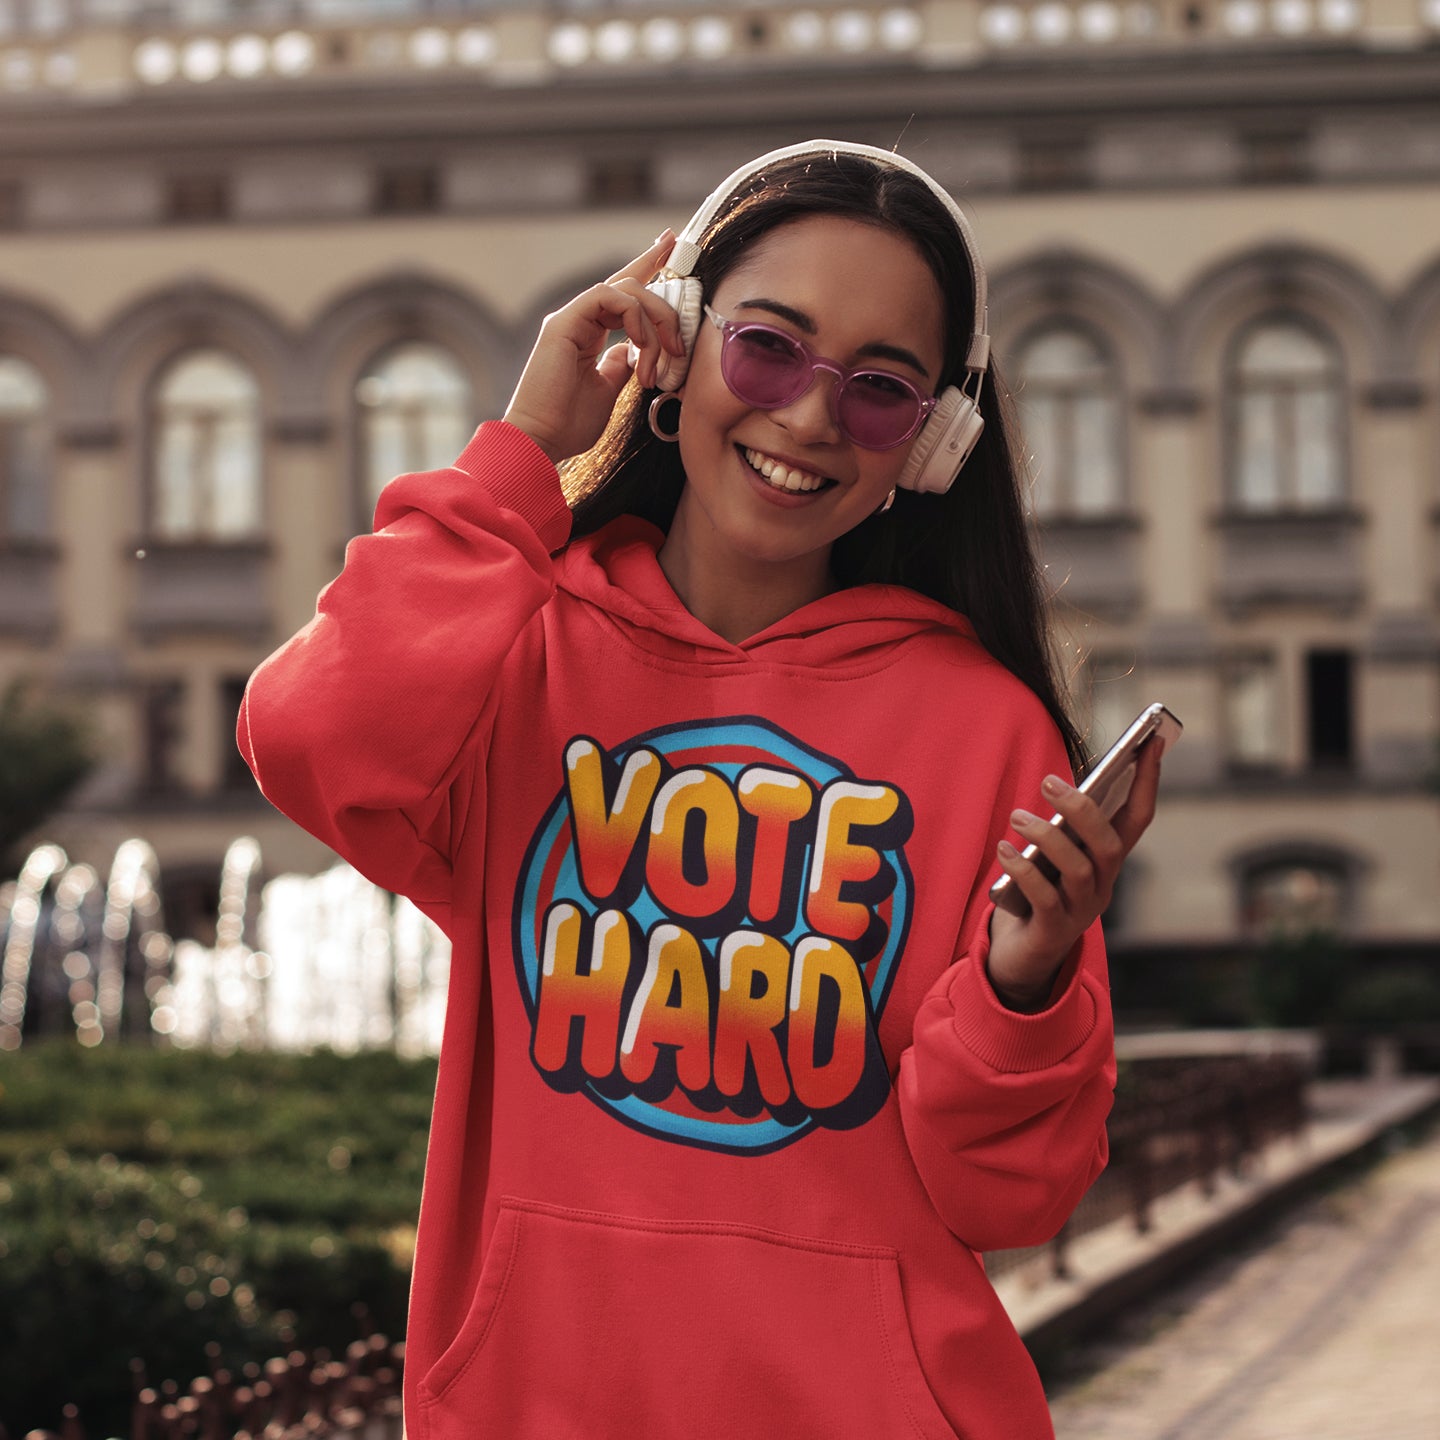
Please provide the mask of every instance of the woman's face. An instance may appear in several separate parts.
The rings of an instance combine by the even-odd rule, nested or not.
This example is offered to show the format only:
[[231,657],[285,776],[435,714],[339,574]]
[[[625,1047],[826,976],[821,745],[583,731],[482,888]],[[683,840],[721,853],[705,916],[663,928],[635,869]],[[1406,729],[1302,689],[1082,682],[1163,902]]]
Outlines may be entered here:
[[[731,393],[721,373],[722,334],[713,324],[703,320],[681,399],[679,444],[687,479],[677,515],[681,534],[735,563],[806,564],[827,579],[829,550],[835,540],[882,506],[905,464],[910,443],[885,451],[863,449],[846,439],[835,426],[830,399],[838,378],[823,370],[800,398],[777,410],[754,409]],[[895,231],[837,216],[812,216],[787,223],[765,234],[719,284],[709,304],[724,319],[763,323],[801,339],[815,354],[845,367],[863,365],[901,374],[927,396],[935,393],[943,357],[943,299],[937,282],[918,250]],[[785,472],[766,478],[756,466],[778,461],[804,489],[784,488]]]

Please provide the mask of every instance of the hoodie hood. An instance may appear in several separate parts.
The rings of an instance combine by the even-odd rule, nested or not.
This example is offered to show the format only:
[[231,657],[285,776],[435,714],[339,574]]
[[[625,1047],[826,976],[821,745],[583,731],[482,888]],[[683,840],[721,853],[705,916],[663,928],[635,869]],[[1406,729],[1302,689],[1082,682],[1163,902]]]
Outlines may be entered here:
[[958,613],[901,585],[870,584],[843,589],[809,602],[737,645],[718,635],[689,612],[671,586],[657,559],[664,532],[648,521],[626,515],[573,542],[556,558],[557,587],[594,607],[637,646],[674,660],[708,665],[763,662],[791,667],[859,672],[883,668],[893,660],[896,643],[927,637],[960,642],[966,648],[978,645],[969,621]]

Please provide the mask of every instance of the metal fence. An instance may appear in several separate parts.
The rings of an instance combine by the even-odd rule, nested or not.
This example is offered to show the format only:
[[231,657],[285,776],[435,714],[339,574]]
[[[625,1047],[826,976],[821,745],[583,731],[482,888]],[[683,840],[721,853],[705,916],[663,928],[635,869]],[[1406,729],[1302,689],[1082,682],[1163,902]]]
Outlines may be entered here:
[[1205,1195],[1213,1193],[1223,1173],[1242,1175],[1264,1147],[1280,1137],[1298,1135],[1308,1120],[1305,1093],[1311,1065],[1299,1054],[1256,1055],[1236,1054],[1200,1059],[1180,1056],[1129,1062],[1109,1122],[1110,1162],[1055,1239],[1043,1246],[987,1254],[985,1267],[992,1278],[1048,1252],[1052,1275],[1065,1279],[1067,1244],[1077,1237],[1127,1218],[1141,1234],[1150,1229],[1152,1204],[1157,1198],[1194,1182]]

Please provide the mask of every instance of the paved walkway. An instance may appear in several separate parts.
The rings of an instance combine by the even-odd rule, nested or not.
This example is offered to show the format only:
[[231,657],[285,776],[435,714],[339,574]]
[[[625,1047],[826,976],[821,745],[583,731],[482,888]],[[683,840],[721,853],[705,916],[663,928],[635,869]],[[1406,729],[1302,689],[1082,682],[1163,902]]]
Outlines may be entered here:
[[1432,1126],[1425,1140],[1392,1154],[1357,1180],[1306,1201],[1239,1251],[1232,1249],[1196,1278],[1159,1299],[1136,1305],[1104,1341],[1071,1347],[1065,1371],[1050,1384],[1057,1440],[1350,1440],[1440,1440],[1440,1130]]

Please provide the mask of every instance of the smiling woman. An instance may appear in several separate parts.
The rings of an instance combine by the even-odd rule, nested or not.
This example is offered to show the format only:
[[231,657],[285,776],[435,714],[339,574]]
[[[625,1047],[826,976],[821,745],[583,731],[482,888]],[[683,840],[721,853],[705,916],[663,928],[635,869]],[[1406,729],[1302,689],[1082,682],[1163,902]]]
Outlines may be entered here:
[[[309,626],[253,676],[239,720],[240,744],[267,796],[379,884],[410,897],[449,933],[454,953],[407,1331],[406,1430],[414,1439],[767,1433],[1037,1440],[1052,1433],[1037,1375],[985,1276],[979,1252],[1050,1239],[1103,1165],[1115,1066],[1100,913],[1154,806],[1159,767],[1151,754],[1112,821],[1070,783],[1080,750],[1053,674],[1000,383],[989,363],[984,274],[965,216],[925,172],[889,152],[820,140],[762,157],[724,180],[689,223],[548,316],[504,419],[483,424],[452,467],[392,480]],[[994,911],[986,890],[1004,871],[1030,902],[1025,918]],[[1024,810],[1043,794],[1064,827]],[[1003,837],[1035,845],[1048,873]]]

